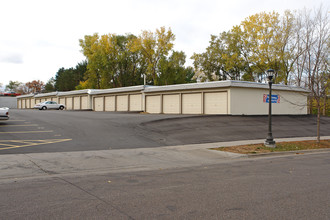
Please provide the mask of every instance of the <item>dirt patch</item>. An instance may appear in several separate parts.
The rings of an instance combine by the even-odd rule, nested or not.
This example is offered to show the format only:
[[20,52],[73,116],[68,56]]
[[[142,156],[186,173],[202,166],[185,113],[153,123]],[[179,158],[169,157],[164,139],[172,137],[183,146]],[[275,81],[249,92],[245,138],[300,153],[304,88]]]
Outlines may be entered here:
[[213,150],[225,151],[228,152],[244,154],[254,154],[267,153],[274,152],[293,151],[306,150],[313,149],[317,149],[330,148],[330,140],[322,140],[319,144],[315,141],[310,141],[288,142],[284,142],[278,143],[276,144],[276,148],[272,148],[266,147],[262,144],[242,145],[238,146],[226,147],[213,148]]

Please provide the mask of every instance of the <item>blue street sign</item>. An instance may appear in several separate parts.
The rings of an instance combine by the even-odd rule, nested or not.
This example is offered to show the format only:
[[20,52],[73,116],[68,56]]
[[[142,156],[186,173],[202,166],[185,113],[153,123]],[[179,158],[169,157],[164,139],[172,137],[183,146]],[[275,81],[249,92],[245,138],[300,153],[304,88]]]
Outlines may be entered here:
[[[272,97],[271,102],[274,103],[280,103],[280,96],[278,95],[272,95]],[[263,97],[263,102],[265,103],[269,103],[269,94],[264,94]]]

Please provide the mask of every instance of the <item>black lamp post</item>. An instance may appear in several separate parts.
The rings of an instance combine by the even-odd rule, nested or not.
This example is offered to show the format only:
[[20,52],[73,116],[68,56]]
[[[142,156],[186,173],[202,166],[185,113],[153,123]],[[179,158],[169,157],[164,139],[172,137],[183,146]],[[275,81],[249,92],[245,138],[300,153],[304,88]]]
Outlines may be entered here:
[[268,123],[268,134],[267,138],[265,142],[265,146],[270,147],[276,147],[275,142],[272,135],[272,100],[272,86],[274,74],[274,70],[273,69],[269,69],[267,72],[268,76],[269,90],[269,99],[268,97],[269,105]]

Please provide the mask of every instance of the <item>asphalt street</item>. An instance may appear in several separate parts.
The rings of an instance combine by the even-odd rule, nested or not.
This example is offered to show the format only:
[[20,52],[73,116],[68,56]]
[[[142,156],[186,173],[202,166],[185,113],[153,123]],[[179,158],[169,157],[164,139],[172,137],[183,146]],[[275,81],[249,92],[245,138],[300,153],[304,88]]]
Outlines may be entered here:
[[[55,152],[87,151],[119,149],[149,148],[190,144],[195,144],[239,140],[264,139],[267,135],[267,116],[225,116],[175,115],[128,113],[94,112],[88,111],[66,111],[10,110],[11,120],[4,122],[0,122],[0,154]],[[273,138],[304,137],[316,136],[316,118],[311,116],[273,116]],[[321,118],[321,136],[330,135],[330,118]]]
[[217,164],[187,168],[157,169],[151,171],[129,172],[115,172],[107,171],[101,172],[60,175],[49,173],[44,177],[13,178],[0,181],[0,219],[164,219],[274,219],[325,220],[330,219],[330,152],[314,154],[302,154],[277,157],[266,157],[247,159],[240,159],[221,161]]
[[[262,143],[267,135],[267,116],[209,116],[187,115],[159,115],[127,113],[20,110],[10,110],[11,120],[0,123],[0,219],[152,219],[318,219],[330,219],[330,150],[247,158],[239,155],[210,150],[211,147],[230,146],[245,143]],[[316,118],[309,116],[275,116],[273,120],[273,133],[276,141],[295,140],[282,138],[315,136],[316,128]],[[321,135],[329,139],[330,118],[322,118]]]

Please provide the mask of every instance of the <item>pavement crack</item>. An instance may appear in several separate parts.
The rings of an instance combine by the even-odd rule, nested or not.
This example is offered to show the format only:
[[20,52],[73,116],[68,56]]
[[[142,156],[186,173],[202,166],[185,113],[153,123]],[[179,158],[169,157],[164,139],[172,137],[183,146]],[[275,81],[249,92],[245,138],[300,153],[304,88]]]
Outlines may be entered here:
[[125,212],[118,208],[114,205],[107,201],[92,193],[73,183],[65,179],[60,177],[55,177],[63,181],[80,190],[89,195],[106,204],[110,206],[114,209],[118,211],[120,213],[128,217],[128,219],[134,220],[134,218]]
[[32,163],[42,171],[47,174],[50,175],[58,174],[56,172],[50,171],[43,168],[35,162],[32,160],[28,160]]

